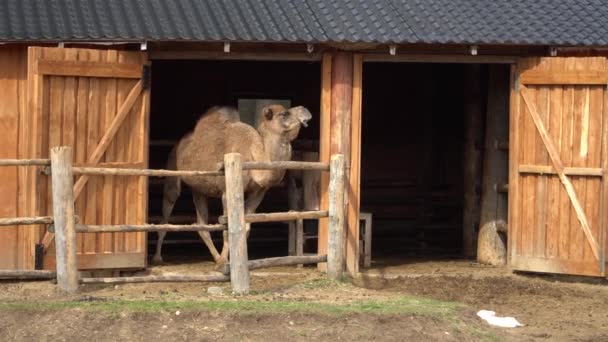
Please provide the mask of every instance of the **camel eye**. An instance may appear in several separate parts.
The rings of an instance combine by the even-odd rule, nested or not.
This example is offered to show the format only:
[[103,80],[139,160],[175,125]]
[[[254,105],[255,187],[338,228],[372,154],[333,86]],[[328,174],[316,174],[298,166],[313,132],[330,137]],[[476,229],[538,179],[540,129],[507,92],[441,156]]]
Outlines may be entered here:
[[282,117],[286,117],[290,114],[289,113],[288,111],[283,111],[285,112],[281,112],[280,115]]

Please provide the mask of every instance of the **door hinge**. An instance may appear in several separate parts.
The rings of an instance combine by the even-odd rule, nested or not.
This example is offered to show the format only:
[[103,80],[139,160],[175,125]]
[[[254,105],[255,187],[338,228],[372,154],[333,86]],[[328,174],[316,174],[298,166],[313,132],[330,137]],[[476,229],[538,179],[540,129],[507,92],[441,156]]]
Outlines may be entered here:
[[151,88],[151,69],[150,65],[143,65],[142,72],[142,82],[143,90],[147,90]]

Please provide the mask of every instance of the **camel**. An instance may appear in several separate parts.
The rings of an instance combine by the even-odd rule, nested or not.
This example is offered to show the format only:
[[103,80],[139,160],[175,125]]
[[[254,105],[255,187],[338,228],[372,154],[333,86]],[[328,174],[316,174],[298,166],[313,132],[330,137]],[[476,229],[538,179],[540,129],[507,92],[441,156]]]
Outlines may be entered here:
[[[182,170],[217,170],[223,161],[224,155],[228,153],[240,153],[243,161],[289,161],[292,156],[291,142],[298,136],[301,126],[305,127],[312,116],[308,110],[301,106],[288,109],[280,105],[274,104],[264,107],[261,111],[261,119],[257,129],[240,121],[239,113],[233,107],[213,107],[201,116],[195,127],[194,131],[184,136],[171,151],[167,164],[167,169]],[[163,223],[168,223],[173,208],[181,192],[182,181],[191,188],[196,209],[198,223],[208,224],[208,198],[222,198],[224,216],[226,213],[225,176],[206,176],[204,177],[165,177],[163,193]],[[246,197],[245,206],[245,214],[254,213],[269,188],[281,183],[286,170],[248,170],[243,172],[243,185]],[[228,233],[224,231],[224,240],[221,255],[213,243],[209,232],[198,232],[219,268],[228,259]],[[166,232],[160,232],[153,262],[162,263],[161,249]],[[249,235],[250,224],[246,224],[246,230]]]

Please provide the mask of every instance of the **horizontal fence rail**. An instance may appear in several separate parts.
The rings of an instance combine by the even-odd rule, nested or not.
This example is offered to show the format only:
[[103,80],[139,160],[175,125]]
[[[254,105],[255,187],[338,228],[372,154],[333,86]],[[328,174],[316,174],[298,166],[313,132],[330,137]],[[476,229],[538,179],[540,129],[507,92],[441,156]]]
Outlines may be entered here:
[[39,217],[20,217],[4,218],[0,218],[0,226],[26,225],[48,224],[52,224],[54,222],[52,217],[48,216],[41,216]]
[[[327,255],[314,255],[310,256],[296,256],[274,257],[262,259],[253,260],[249,260],[247,264],[249,270],[252,270],[262,268],[282,266],[289,266],[307,264],[315,264],[327,261]],[[230,274],[230,263],[225,263],[221,271],[222,273],[227,275]]]
[[83,225],[77,224],[75,227],[77,232],[83,233],[106,232],[144,232],[155,231],[174,232],[197,231],[222,231],[227,230],[227,226],[222,224],[214,224],[216,225],[204,224],[178,225],[170,224],[158,224],[136,225]]
[[109,284],[134,283],[166,282],[226,282],[230,280],[229,276],[219,273],[215,274],[193,275],[174,275],[152,276],[124,277],[118,277],[110,278],[112,277],[100,278],[84,278],[80,279],[80,283],[85,284],[94,284],[98,283]]
[[[275,222],[291,221],[301,219],[314,219],[325,218],[329,216],[329,211],[292,211],[290,212],[264,213],[248,214],[245,215],[245,222],[248,223]],[[217,217],[220,224],[226,224],[228,219],[224,216]]]
[[56,278],[56,272],[47,270],[0,270],[0,279],[52,279]]
[[94,175],[127,176],[153,176],[157,177],[176,176],[184,177],[191,176],[224,176],[224,171],[187,171],[165,170],[139,169],[106,168],[84,167],[73,167],[72,170],[74,175]]
[[[211,171],[146,169],[72,165],[72,149],[68,147],[51,148],[51,159],[0,159],[0,166],[44,166],[47,174],[51,174],[54,216],[0,218],[0,226],[8,226],[32,224],[46,224],[56,235],[56,258],[57,272],[37,270],[0,270],[0,279],[56,279],[61,290],[70,293],[76,292],[79,284],[103,283],[107,284],[165,282],[210,282],[231,281],[233,292],[237,294],[249,293],[249,270],[267,267],[328,263],[328,276],[332,279],[340,278],[343,269],[344,189],[345,168],[343,155],[332,155],[331,164],[318,162],[292,161],[274,161],[270,162],[242,161],[240,154],[227,154],[217,170]],[[227,216],[220,216],[217,224],[191,224],[187,225],[165,224],[146,224],[96,225],[79,224],[74,211],[73,175],[96,176],[193,177],[224,176],[226,180]],[[103,278],[79,278],[77,266],[76,233],[148,232],[151,231],[177,232],[182,231],[229,231],[230,263],[226,262],[220,272],[197,275],[174,275]],[[329,210],[245,214],[242,175],[244,170],[306,170],[330,172],[329,196]],[[305,219],[317,219],[330,218],[328,255],[292,256],[248,260],[247,239],[250,223],[269,222],[281,222]]]
[[293,161],[274,161],[270,162],[242,162],[242,170],[312,170],[329,171],[330,169],[329,164],[325,163],[317,162]]
[[46,166],[50,165],[50,159],[0,159],[0,166]]

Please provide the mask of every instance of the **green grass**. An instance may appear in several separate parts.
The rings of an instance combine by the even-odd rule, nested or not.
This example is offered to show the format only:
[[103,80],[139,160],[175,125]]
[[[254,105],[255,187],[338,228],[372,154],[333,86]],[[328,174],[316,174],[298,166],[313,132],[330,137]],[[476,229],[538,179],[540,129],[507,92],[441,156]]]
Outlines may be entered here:
[[296,312],[314,312],[333,315],[344,315],[352,313],[383,314],[412,314],[445,317],[455,315],[459,304],[451,302],[446,302],[414,297],[399,297],[384,301],[359,301],[347,304],[337,304],[288,300],[265,302],[242,299],[234,300],[191,301],[127,300],[84,302],[75,301],[39,302],[20,301],[16,302],[0,302],[0,311],[9,310],[59,310],[75,308],[86,310],[114,312],[145,312],[180,311],[184,312],[193,311],[229,311],[243,313],[273,313]]

